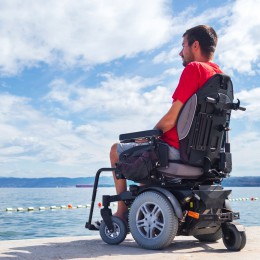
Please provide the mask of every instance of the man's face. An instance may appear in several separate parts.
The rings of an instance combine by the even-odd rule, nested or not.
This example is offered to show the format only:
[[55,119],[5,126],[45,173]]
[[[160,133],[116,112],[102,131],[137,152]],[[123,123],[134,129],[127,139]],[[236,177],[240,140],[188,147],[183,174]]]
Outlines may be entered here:
[[182,49],[180,53],[178,54],[182,57],[183,65],[184,67],[188,65],[191,62],[195,60],[194,54],[193,54],[192,50],[192,46],[189,46],[188,43],[187,36],[186,34],[183,38],[182,47]]

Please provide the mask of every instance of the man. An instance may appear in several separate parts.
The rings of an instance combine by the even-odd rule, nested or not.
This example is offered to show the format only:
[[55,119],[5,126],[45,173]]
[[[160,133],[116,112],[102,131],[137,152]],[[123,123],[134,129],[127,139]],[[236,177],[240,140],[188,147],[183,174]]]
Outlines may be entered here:
[[[167,113],[162,117],[156,125],[154,129],[159,129],[163,131],[163,135],[161,139],[169,145],[170,151],[170,159],[179,159],[179,142],[176,125],[178,116],[181,109],[185,102],[211,77],[217,73],[223,73],[218,66],[213,61],[214,54],[217,43],[217,35],[215,31],[212,27],[204,25],[200,25],[187,30],[183,35],[182,49],[179,54],[182,58],[184,69],[182,73],[177,87],[172,96],[173,100],[171,107]],[[114,144],[111,148],[110,156],[111,166],[114,167],[118,160],[120,153],[136,145],[141,145],[137,143],[131,143],[127,144],[121,143],[123,144]],[[114,173],[113,175],[117,194],[126,191],[126,180],[122,179],[117,180]],[[119,200],[117,212],[113,215],[125,220],[125,215],[128,209],[124,202],[120,201]]]

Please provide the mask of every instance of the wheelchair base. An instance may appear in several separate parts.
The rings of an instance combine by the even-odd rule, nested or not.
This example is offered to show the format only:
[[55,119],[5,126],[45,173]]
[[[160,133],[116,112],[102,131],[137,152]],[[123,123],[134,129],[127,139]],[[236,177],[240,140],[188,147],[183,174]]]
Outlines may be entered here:
[[[222,238],[227,249],[233,251],[239,251],[246,245],[246,237],[245,232],[242,226],[234,222],[240,217],[238,212],[233,212],[229,206],[227,199],[232,190],[226,190],[220,185],[197,185],[193,187],[181,184],[170,184],[168,185],[162,185],[145,186],[130,185],[129,190],[118,195],[104,195],[102,204],[101,215],[103,220],[99,228],[101,238],[108,244],[118,244],[122,242],[129,231],[137,243],[142,247],[149,249],[160,249],[169,245],[175,236],[193,236],[199,240],[211,242],[216,241]],[[128,220],[127,226],[123,220],[113,216],[110,207],[110,203],[119,201],[124,201],[129,208]],[[98,171],[96,177],[92,196],[92,200],[89,219],[85,227],[91,230],[99,230],[91,223],[99,176],[102,171],[113,171],[115,168],[103,168]]]

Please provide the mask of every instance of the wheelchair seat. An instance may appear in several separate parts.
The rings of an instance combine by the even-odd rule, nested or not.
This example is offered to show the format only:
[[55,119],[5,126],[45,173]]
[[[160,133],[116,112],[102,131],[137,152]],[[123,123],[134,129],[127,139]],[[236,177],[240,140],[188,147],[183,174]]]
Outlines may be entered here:
[[[146,138],[149,142],[153,144],[159,155],[158,161],[156,165],[156,171],[162,174],[166,181],[173,182],[177,182],[182,179],[198,179],[203,176],[204,178],[224,178],[229,175],[232,169],[232,160],[230,150],[230,144],[228,138],[228,134],[231,114],[231,110],[246,110],[240,107],[240,102],[233,103],[233,87],[232,82],[229,76],[222,74],[215,74],[184,104],[177,120],[177,129],[180,145],[180,160],[174,160],[168,159],[171,147],[169,147],[166,153],[164,145],[158,145],[162,132],[158,130],[151,130],[119,135],[120,142],[133,142],[137,139]],[[165,164],[165,156],[168,160]],[[163,153],[159,150],[163,148]]]

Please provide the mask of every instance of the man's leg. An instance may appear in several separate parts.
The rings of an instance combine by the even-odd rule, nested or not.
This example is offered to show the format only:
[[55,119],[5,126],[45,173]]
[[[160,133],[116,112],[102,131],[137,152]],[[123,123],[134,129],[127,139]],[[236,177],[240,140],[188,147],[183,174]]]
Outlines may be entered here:
[[[119,194],[127,190],[126,180],[124,179],[117,179],[115,175],[115,172],[113,172],[113,176],[116,190],[116,193]],[[118,201],[118,206],[117,211],[114,215],[124,220],[125,218],[125,214],[128,210],[128,208],[123,201]],[[114,144],[111,148],[110,155],[111,167],[114,168],[116,163],[118,162],[119,156],[118,158],[117,148],[117,144]]]

